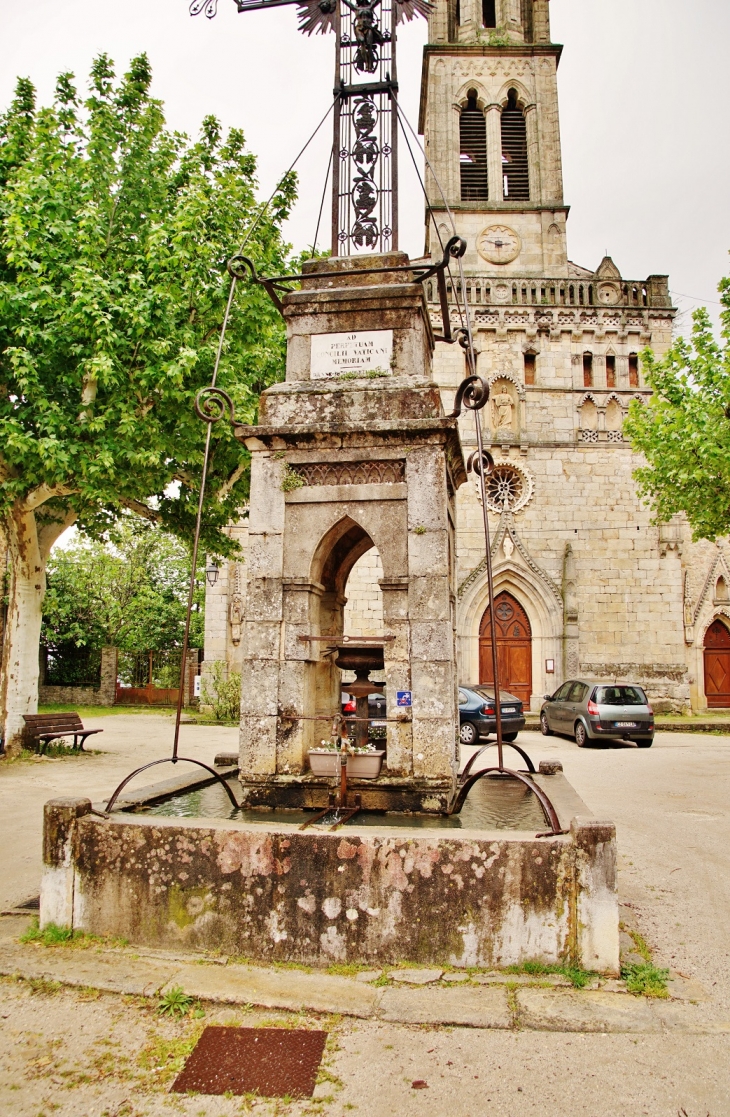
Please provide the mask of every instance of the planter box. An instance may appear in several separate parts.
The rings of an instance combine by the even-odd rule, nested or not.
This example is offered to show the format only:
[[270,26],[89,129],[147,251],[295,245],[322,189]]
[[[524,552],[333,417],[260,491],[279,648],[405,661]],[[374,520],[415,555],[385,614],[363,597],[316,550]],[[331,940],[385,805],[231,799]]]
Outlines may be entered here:
[[347,772],[349,778],[375,779],[379,776],[384,756],[385,756],[385,750],[379,750],[368,754],[357,754],[348,756]]
[[334,750],[310,750],[308,754],[311,771],[315,776],[326,777],[335,777],[339,775],[340,765],[340,753]]
[[[380,750],[367,754],[349,755],[347,765],[347,775],[351,778],[375,779],[379,776],[386,750]],[[310,750],[308,754],[311,771],[316,776],[328,778],[338,777],[340,772],[340,753],[333,750],[323,750]]]

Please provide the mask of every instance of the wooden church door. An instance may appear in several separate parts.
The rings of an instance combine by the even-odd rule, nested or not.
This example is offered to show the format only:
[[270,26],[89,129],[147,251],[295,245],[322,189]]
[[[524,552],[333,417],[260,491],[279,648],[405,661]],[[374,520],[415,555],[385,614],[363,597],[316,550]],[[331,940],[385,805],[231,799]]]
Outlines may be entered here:
[[[498,664],[501,689],[513,694],[529,707],[532,690],[531,626],[524,609],[510,593],[504,591],[495,598],[495,606]],[[481,620],[479,643],[479,682],[486,685],[493,683],[491,640],[491,621],[489,608]]]
[[721,708],[730,707],[730,633],[721,620],[715,620],[708,629],[705,637],[704,664],[705,692],[709,708]]

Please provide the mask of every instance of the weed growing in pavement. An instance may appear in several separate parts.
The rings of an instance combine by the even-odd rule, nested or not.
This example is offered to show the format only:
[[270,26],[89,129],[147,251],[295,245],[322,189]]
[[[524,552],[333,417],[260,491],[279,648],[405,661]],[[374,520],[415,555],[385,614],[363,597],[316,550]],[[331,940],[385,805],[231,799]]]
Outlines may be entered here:
[[654,998],[665,998],[669,996],[667,985],[669,970],[656,967],[650,961],[642,964],[627,965],[622,967],[621,976],[626,982],[627,991],[636,995],[641,995]]
[[186,1015],[193,1007],[195,998],[185,993],[181,986],[174,986],[160,997],[157,1007],[157,1012],[161,1015],[167,1015],[173,1017]]
[[505,973],[522,973],[535,976],[550,975],[560,975],[569,979],[575,988],[583,988],[597,979],[600,975],[593,971],[587,971],[580,968],[566,964],[548,964],[537,961],[528,961],[519,965],[506,967]]
[[646,963],[652,963],[652,957],[651,951],[644,937],[637,931],[627,927],[623,923],[619,925],[629,936],[632,940],[637,953],[643,958]]
[[61,989],[61,983],[41,977],[39,978],[30,978],[25,981],[33,994],[56,995]]
[[42,930],[39,926],[38,916],[34,916],[30,926],[18,940],[24,944],[34,944],[47,947],[72,947],[80,949],[87,949],[94,946],[123,947],[128,946],[128,940],[121,938],[106,938],[67,928],[60,927],[54,924],[48,924]]

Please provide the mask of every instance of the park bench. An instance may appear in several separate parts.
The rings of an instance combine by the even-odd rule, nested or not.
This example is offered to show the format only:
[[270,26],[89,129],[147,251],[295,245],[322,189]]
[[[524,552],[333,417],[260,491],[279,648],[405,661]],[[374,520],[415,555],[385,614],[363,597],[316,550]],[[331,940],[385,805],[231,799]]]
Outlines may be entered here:
[[83,750],[84,741],[88,736],[104,731],[100,729],[85,729],[79,715],[75,713],[50,713],[46,714],[23,715],[26,727],[25,734],[27,739],[37,743],[39,754],[42,754],[49,741],[70,736],[74,737],[73,748]]

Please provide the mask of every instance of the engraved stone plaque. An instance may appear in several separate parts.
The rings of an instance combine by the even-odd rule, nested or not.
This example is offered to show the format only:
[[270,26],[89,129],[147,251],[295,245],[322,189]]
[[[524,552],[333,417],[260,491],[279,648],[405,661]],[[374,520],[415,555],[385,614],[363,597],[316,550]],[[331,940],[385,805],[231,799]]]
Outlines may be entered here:
[[362,375],[379,371],[390,375],[393,350],[393,330],[378,330],[341,333],[315,334],[311,336],[311,379],[337,378],[347,372]]

